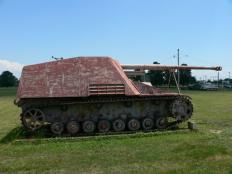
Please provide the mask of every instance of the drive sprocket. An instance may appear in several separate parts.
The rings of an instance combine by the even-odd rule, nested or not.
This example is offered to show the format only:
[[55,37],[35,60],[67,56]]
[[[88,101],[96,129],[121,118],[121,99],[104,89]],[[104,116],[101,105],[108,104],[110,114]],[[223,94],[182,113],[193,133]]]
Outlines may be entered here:
[[174,118],[176,118],[177,121],[185,121],[191,118],[191,117],[193,113],[193,107],[192,103],[189,98],[184,97],[180,97],[178,98],[171,103],[170,108],[171,113]]

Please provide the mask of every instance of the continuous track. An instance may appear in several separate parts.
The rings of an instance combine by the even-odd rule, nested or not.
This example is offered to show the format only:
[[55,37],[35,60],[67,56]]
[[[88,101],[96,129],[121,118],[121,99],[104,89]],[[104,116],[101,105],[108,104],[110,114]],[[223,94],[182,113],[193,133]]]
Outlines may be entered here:
[[[137,132],[142,130],[146,132],[153,131],[157,129],[161,130],[168,129],[174,127],[180,123],[187,120],[191,117],[193,111],[191,102],[188,97],[181,95],[175,96],[160,96],[152,97],[148,96],[138,97],[122,97],[108,98],[110,97],[99,98],[71,99],[56,100],[52,99],[50,100],[46,99],[46,100],[41,99],[39,102],[35,99],[31,99],[25,100],[20,103],[23,109],[23,111],[21,115],[21,119],[23,126],[32,131],[35,131],[45,126],[49,126],[52,132],[56,135],[66,134],[68,135],[79,136],[105,134],[103,135],[120,134],[125,134]],[[116,124],[115,121],[117,119],[111,120],[109,118],[101,119],[95,121],[91,120],[77,121],[75,119],[71,120],[72,124],[70,122],[58,121],[46,121],[46,114],[43,113],[43,108],[59,108],[65,112],[69,107],[73,107],[79,105],[86,104],[90,104],[95,105],[101,107],[102,104],[107,103],[119,103],[123,102],[129,105],[126,107],[130,107],[131,102],[145,102],[143,103],[152,102],[167,102],[170,106],[166,108],[168,111],[164,113],[171,113],[173,107],[171,103],[176,100],[179,101],[183,101],[189,105],[190,111],[188,117],[180,118],[177,120],[168,123],[168,117],[164,116],[158,118],[154,117],[150,118],[151,117],[138,118],[133,117],[133,115],[131,119],[118,119]],[[103,121],[100,125],[99,121]],[[103,126],[102,129],[98,126]],[[176,115],[173,112],[172,115]],[[143,120],[146,118],[146,121]],[[106,120],[105,122],[102,120]]]

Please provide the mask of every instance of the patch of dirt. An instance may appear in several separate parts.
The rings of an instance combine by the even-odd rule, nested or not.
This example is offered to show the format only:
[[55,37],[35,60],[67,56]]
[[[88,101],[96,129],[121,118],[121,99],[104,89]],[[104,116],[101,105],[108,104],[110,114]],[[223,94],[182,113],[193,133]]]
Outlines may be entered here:
[[212,156],[208,158],[207,159],[207,160],[212,161],[216,161],[229,160],[231,159],[231,156],[227,155],[214,155],[216,156]]
[[216,134],[220,134],[224,131],[222,130],[215,130],[211,129],[210,132]]

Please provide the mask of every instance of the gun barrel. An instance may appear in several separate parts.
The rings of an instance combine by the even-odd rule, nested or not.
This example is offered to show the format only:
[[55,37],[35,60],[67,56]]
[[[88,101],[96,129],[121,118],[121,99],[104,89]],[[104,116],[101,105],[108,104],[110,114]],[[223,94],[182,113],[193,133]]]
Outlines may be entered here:
[[145,71],[124,71],[127,76],[144,76],[145,75]]
[[173,71],[174,70],[210,70],[221,71],[222,69],[222,67],[218,66],[214,67],[210,67],[196,66],[175,66],[159,65],[121,65],[124,70],[141,70],[139,71],[151,70],[158,71],[169,70]]

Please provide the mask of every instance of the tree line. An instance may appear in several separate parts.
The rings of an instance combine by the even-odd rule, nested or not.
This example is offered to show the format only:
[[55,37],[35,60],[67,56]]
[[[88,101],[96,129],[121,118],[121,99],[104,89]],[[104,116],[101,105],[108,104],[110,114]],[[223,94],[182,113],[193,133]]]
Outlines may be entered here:
[[18,80],[10,71],[4,71],[0,76],[0,87],[11,87],[18,86],[19,81]]

